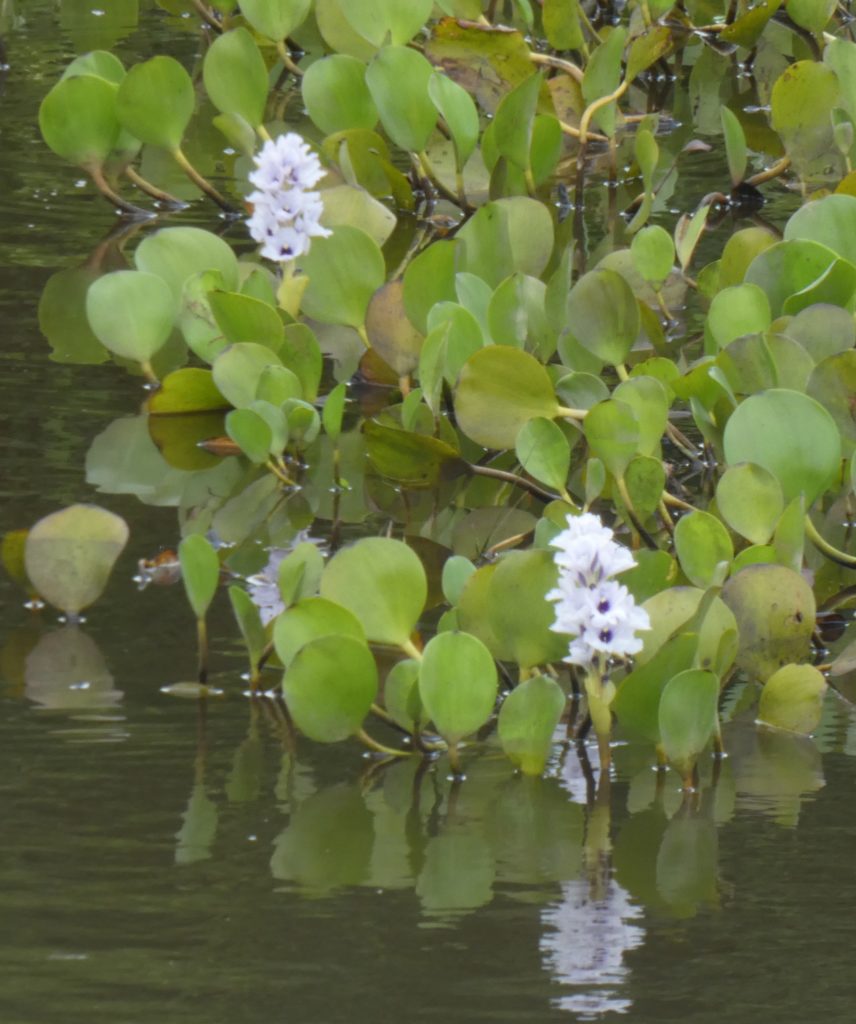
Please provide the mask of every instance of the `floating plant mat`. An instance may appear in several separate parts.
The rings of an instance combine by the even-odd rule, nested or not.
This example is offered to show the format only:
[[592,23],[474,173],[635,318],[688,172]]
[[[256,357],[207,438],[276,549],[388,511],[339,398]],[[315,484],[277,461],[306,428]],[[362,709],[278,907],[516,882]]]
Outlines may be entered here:
[[[853,184],[856,49],[836,4],[628,3],[615,19],[609,5],[456,2],[408,3],[283,2],[194,5],[182,28],[200,27],[207,42],[194,65],[158,52],[128,67],[106,47],[79,54],[44,97],[38,122],[48,147],[84,172],[127,219],[79,268],[48,281],[39,313],[52,347],[66,362],[115,362],[149,380],[147,399],[92,440],[84,472],[95,491],[177,508],[181,537],[169,573],[183,581],[197,627],[197,672],[161,683],[171,695],[209,698],[208,617],[223,584],[247,655],[250,693],[267,695],[290,742],[361,741],[386,761],[446,758],[456,776],[496,744],[523,775],[543,774],[561,737],[594,730],[605,770],[614,726],[649,743],[650,760],[674,766],[690,792],[710,751],[720,756],[735,684],[764,729],[809,736],[820,723],[826,690],[820,629],[831,609],[847,606],[856,556],[849,551],[856,458],[852,411],[856,384],[856,189]],[[25,590],[74,617],[99,596],[126,533],[92,505],[75,507],[58,540],[52,517],[6,536],[3,561]],[[219,207],[220,230],[142,219],[199,197]],[[697,161],[717,158],[716,183],[673,208]],[[805,200],[784,225],[765,218],[765,197],[781,202],[785,185]],[[845,649],[830,678],[845,679],[852,657]],[[237,676],[215,689],[243,689]]]

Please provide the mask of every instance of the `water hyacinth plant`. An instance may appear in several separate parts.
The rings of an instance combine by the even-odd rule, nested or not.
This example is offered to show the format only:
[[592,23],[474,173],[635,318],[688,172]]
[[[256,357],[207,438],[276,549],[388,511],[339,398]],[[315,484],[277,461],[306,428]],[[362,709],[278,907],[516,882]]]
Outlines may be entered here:
[[[856,49],[837,5],[727,3],[527,4],[347,5],[276,5],[283,18],[264,17],[264,5],[204,5],[213,41],[202,58],[202,82],[227,148],[211,147],[209,164],[251,184],[249,230],[261,251],[240,257],[218,233],[176,223],[143,234],[127,268],[107,273],[107,253],[122,261],[120,239],[47,289],[40,314],[53,349],[68,361],[100,362],[115,354],[159,383],[139,416],[118,421],[92,442],[86,474],[95,487],[177,507],[184,533],[210,533],[234,586],[256,574],[272,550],[283,553],[278,581],[283,607],[262,635],[238,598],[254,683],[276,678],[296,729],[322,743],[356,736],[390,756],[446,754],[457,771],[461,744],[493,735],[520,770],[537,774],[549,764],[558,722],[573,717],[569,665],[580,672],[605,768],[613,726],[642,739],[692,787],[699,756],[720,745],[720,694],[733,683],[763,689],[766,725],[810,734],[818,720],[823,677],[810,672],[818,605],[844,604],[856,561],[848,528],[854,499],[856,368],[856,187],[852,174]],[[154,148],[177,154],[189,124],[207,118],[185,69],[162,56],[127,70],[108,53],[76,59],[42,112],[43,136],[58,155],[89,170],[115,203],[120,177],[137,184]],[[719,189],[698,194],[681,174],[711,136],[723,142]],[[795,188],[778,193],[786,225],[739,218],[786,177]],[[118,453],[130,450],[146,468],[132,480]],[[757,72],[755,84],[725,73],[736,61]],[[290,97],[307,117],[281,130]]]
[[609,764],[609,739],[611,732],[611,704],[616,691],[608,676],[611,659],[625,659],[642,651],[642,642],[635,634],[651,628],[648,612],[638,607],[629,591],[612,577],[635,567],[636,563],[629,550],[615,542],[613,531],[606,527],[596,515],[569,516],[567,527],[552,540],[551,545],[557,549],[555,559],[559,572],[558,585],[545,596],[556,604],[556,619],[550,628],[573,638],[564,661],[583,668],[589,711],[600,745],[601,765]]

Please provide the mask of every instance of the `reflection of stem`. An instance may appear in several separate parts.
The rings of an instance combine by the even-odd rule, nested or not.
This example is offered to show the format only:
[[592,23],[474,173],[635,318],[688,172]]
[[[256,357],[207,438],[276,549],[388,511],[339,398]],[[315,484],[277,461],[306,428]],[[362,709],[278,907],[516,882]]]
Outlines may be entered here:
[[197,621],[198,666],[198,681],[200,685],[206,685],[208,677],[208,650],[207,627],[206,620],[200,617]]
[[102,166],[93,165],[87,168],[96,187],[108,200],[125,213],[137,218],[150,218],[154,216],[151,212],[135,205],[126,200],[113,189],[105,178]]
[[196,170],[182,151],[180,147],[176,147],[171,153],[173,157],[190,180],[225,212],[235,215],[238,211],[215,189],[213,185]]
[[133,166],[129,165],[124,168],[124,175],[139,189],[157,201],[176,208],[184,208],[187,204],[175,196],[170,193],[158,188],[138,173]]

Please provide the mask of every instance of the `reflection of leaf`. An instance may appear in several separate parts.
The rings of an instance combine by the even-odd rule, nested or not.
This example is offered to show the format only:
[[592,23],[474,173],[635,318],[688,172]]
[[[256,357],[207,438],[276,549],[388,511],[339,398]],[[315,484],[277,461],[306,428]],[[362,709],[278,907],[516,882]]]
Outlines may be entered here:
[[175,863],[181,867],[211,858],[211,846],[216,836],[218,821],[218,808],[207,795],[203,783],[197,783],[192,790],[186,809],[182,815],[183,823],[176,835]]
[[297,808],[288,826],[276,840],[271,866],[272,875],[279,880],[292,881],[302,888],[316,895],[323,895],[343,886],[361,885],[367,879],[374,840],[373,819],[356,787],[337,785],[312,796]]
[[657,890],[673,914],[678,917],[689,917],[694,915],[702,904],[715,905],[717,901],[717,865],[718,847],[716,825],[706,817],[679,813],[671,820],[664,833],[656,861]]
[[492,898],[495,864],[488,843],[478,831],[458,826],[430,839],[426,848],[424,865],[415,887],[425,912],[449,912],[474,910],[489,903]]
[[27,656],[25,666],[26,694],[28,698],[41,706],[52,709],[72,710],[114,706],[123,698],[122,692],[114,688],[114,681],[101,652],[94,641],[76,626],[71,625],[45,634]]

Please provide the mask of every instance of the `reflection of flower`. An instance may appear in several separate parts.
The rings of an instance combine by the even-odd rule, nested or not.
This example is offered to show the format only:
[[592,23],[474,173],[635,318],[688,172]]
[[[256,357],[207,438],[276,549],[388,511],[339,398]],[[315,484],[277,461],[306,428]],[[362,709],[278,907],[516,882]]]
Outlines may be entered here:
[[318,222],[324,207],[319,192],[311,191],[324,175],[318,158],[297,133],[289,133],[267,141],[254,159],[257,169],[249,174],[249,180],[257,188],[247,197],[254,209],[247,223],[251,236],[262,245],[261,256],[277,261],[293,260],[309,250],[311,237],[326,237],[331,233]]
[[573,636],[565,661],[587,667],[600,655],[604,657],[633,655],[641,650],[643,644],[635,635],[637,631],[651,629],[647,611],[638,607],[629,591],[610,577],[635,566],[635,562],[629,550],[613,540],[613,531],[604,526],[597,516],[587,513],[577,517],[569,516],[567,528],[555,537],[551,544],[558,549],[554,559],[559,569],[558,585],[545,596],[556,603],[556,618],[551,629]]
[[608,1012],[620,1013],[628,1011],[632,1004],[619,993],[628,973],[623,961],[625,952],[640,946],[644,940],[644,930],[633,922],[641,917],[641,910],[631,903],[625,890],[611,878],[600,891],[594,894],[589,880],[579,879],[563,884],[563,901],[544,910],[543,919],[547,929],[541,939],[541,948],[546,964],[558,981],[578,989],[575,993],[559,997],[557,1005],[586,1019]]

